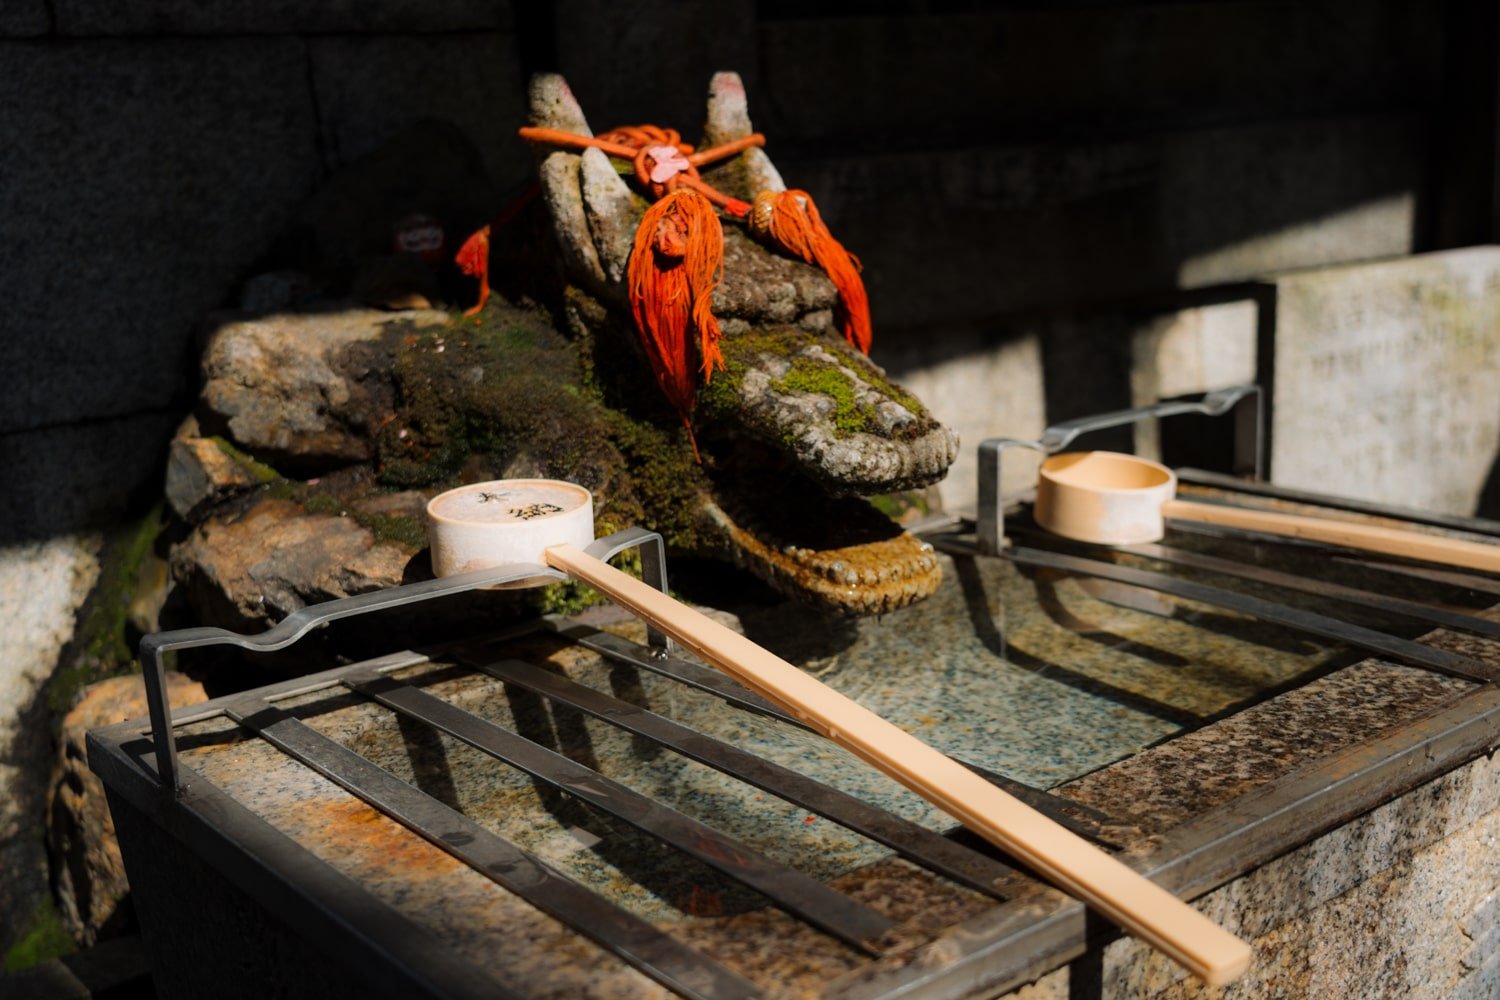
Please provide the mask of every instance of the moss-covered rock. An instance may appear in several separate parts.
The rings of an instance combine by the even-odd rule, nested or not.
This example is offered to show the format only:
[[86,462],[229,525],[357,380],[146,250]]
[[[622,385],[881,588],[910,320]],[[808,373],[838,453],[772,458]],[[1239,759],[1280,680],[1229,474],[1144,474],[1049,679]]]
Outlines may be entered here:
[[377,475],[383,484],[432,490],[493,478],[558,478],[577,482],[594,492],[600,531],[648,522],[679,547],[694,548],[694,514],[706,482],[684,430],[606,405],[605,394],[615,384],[597,371],[598,360],[587,342],[561,336],[546,313],[494,301],[475,321],[460,321],[441,331],[412,335],[403,346],[395,362],[396,416],[378,434]]

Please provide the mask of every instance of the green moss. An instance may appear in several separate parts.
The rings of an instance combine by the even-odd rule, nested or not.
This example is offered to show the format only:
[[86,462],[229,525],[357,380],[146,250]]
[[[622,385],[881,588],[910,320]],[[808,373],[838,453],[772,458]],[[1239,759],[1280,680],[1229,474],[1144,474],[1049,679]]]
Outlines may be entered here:
[[707,414],[726,415],[734,412],[738,405],[738,390],[743,381],[746,370],[744,362],[737,357],[725,357],[725,369],[715,372],[708,383],[700,387],[698,398],[698,406],[700,411]]
[[369,515],[357,513],[353,515],[357,522],[371,531],[377,543],[397,543],[418,551],[427,547],[428,543],[425,526],[419,517],[392,515]]
[[299,501],[304,510],[309,513],[321,515],[339,515],[344,513],[346,509],[343,503],[335,496],[329,493],[313,490],[303,490]]
[[43,899],[26,924],[26,928],[19,939],[5,955],[0,970],[6,973],[15,973],[35,966],[44,962],[71,954],[76,950],[76,945],[54,908],[50,895],[44,895]]
[[872,429],[876,416],[874,409],[856,398],[853,386],[847,376],[836,366],[820,359],[798,357],[793,360],[791,369],[772,384],[777,391],[812,393],[823,395],[833,400],[835,405],[833,420],[836,431],[840,437]]
[[306,486],[299,482],[284,478],[280,478],[266,484],[264,496],[271,499],[290,500],[301,503],[306,493]]
[[[558,335],[548,315],[493,301],[474,325],[455,326],[406,338],[396,358],[397,416],[378,435],[377,477],[385,486],[435,488],[517,474],[572,480],[595,492],[599,524],[648,524],[677,544],[692,544],[692,516],[704,481],[681,425],[605,405],[605,387],[588,375],[593,358],[588,345]],[[655,405],[638,390],[623,395]],[[599,374],[623,377],[613,364]],[[578,597],[558,597],[570,607]]]
[[46,693],[48,708],[56,715],[70,710],[82,688],[96,681],[138,669],[133,631],[129,623],[129,609],[141,583],[142,569],[163,526],[163,506],[159,503],[141,518],[110,531],[101,552],[99,577],[85,604],[70,651],[48,682]]
[[271,466],[256,459],[221,436],[214,436],[209,439],[229,458],[246,469],[261,483],[269,483],[282,478],[281,474]]
[[541,613],[569,616],[577,614],[586,609],[603,604],[607,601],[605,597],[588,585],[575,579],[547,586],[541,590],[539,600]]
[[898,493],[876,495],[864,498],[885,516],[897,521],[914,510],[924,515],[928,513],[930,508],[926,498],[922,493],[915,491],[907,491]]
[[610,458],[601,449],[600,421],[580,387],[583,377],[576,349],[553,330],[546,314],[504,306],[487,308],[474,327],[452,327],[408,338],[397,357],[398,418],[384,427],[377,441],[380,480],[394,486],[422,486],[454,480],[473,455],[490,456],[498,462],[523,455],[550,476],[572,468],[577,476],[603,470]]
[[[772,388],[781,392],[816,393],[830,398],[834,405],[833,423],[839,436],[876,430],[875,411],[869,403],[856,399],[855,386],[840,363],[805,353],[810,341],[808,333],[793,327],[768,327],[727,339],[722,343],[726,365],[699,394],[699,409],[706,415],[725,420],[740,417],[739,389],[750,367],[764,367],[763,358],[784,358],[790,366],[786,374],[772,383]],[[919,416],[927,414],[921,402],[868,367],[858,367],[861,381],[877,394],[891,400]],[[840,348],[824,346],[837,359]],[[771,434],[775,428],[761,427],[761,433]],[[795,441],[783,440],[786,445],[793,446]]]

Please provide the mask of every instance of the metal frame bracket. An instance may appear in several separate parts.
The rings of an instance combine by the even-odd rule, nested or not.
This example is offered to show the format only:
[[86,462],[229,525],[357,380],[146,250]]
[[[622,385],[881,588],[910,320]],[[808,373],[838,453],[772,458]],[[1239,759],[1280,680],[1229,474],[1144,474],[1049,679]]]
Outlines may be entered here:
[[[332,621],[533,578],[570,579],[564,572],[538,564],[513,564],[370,592],[300,608],[263,633],[246,635],[215,627],[193,627],[150,634],[140,639],[139,654],[145,685],[158,777],[163,787],[177,792],[181,787],[170,703],[167,699],[164,656],[169,651],[226,644],[255,652],[273,652],[288,647],[313,630]],[[604,561],[632,547],[641,548],[644,582],[666,593],[667,589],[664,540],[660,534],[639,528],[629,528],[596,540],[585,549],[591,555]],[[667,637],[648,626],[648,643],[654,654],[664,656],[671,650]]]
[[977,548],[982,555],[998,555],[1006,545],[1004,529],[1004,500],[1001,494],[1002,455],[1007,448],[1020,447],[1051,455],[1064,449],[1082,434],[1156,418],[1185,414],[1219,416],[1233,411],[1236,418],[1234,472],[1258,480],[1264,477],[1263,430],[1264,426],[1263,395],[1258,385],[1242,385],[1209,392],[1197,401],[1174,400],[1143,407],[1109,412],[1062,422],[1048,427],[1039,439],[990,438],[978,445],[978,493],[975,523]]

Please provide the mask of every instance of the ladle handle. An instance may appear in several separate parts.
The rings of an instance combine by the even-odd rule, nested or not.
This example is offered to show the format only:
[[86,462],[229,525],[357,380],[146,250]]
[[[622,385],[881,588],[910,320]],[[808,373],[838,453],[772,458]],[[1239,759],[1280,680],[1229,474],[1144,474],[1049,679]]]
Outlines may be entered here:
[[1324,518],[1172,499],[1162,505],[1162,516],[1320,542],[1490,572],[1500,572],[1500,546],[1375,525],[1361,524]]
[[999,846],[1068,893],[1079,898],[1133,934],[1169,955],[1209,984],[1224,984],[1242,974],[1252,956],[1248,945],[1154,883],[933,748],[749,640],[653,588],[566,544],[546,550],[546,563],[594,586],[710,663],[783,708]]

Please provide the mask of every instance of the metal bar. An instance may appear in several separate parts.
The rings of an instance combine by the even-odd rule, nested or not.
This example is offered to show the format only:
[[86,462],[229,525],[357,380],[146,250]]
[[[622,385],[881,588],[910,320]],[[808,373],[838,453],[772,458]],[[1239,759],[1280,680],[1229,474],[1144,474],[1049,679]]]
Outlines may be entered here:
[[369,984],[375,994],[403,998],[512,998],[516,996],[486,972],[454,952],[437,935],[371,893],[258,816],[188,766],[179,765],[176,797],[163,797],[152,744],[138,738],[122,744],[98,739],[97,732],[88,735],[90,765],[112,792],[120,794],[167,835],[173,837],[295,934]]
[[566,575],[542,565],[518,564],[451,576],[352,596],[301,608],[261,634],[245,635],[214,627],[198,627],[154,633],[142,638],[139,649],[158,764],[157,772],[167,790],[179,785],[171,707],[166,696],[164,656],[167,651],[227,644],[257,652],[270,652],[286,648],[315,628],[335,620],[521,580],[542,577],[565,581]]
[[1393,597],[1318,578],[1306,577],[1242,561],[1154,543],[1144,543],[1103,547],[1064,539],[1044,532],[1032,525],[1012,527],[1013,535],[1034,538],[1046,538],[1050,544],[1059,544],[1082,551],[1106,554],[1118,552],[1167,563],[1262,583],[1284,589],[1362,606],[1438,626],[1500,639],[1500,622],[1401,598]]
[[1253,482],[1219,473],[1190,468],[1175,470],[1181,482],[1265,497],[1400,520],[1473,533],[1500,536],[1500,521],[1432,512],[1352,498],[1300,490],[1265,482]]
[[1468,632],[1493,638],[1500,638],[1500,622],[1493,621],[1409,600],[1384,595],[1333,582],[1293,574],[1236,560],[1222,558],[1153,543],[1115,546],[1112,550],[1155,560],[1268,584],[1280,588],[1359,605],[1434,625]]
[[1402,564],[1366,557],[1334,555],[1332,561],[1387,573],[1443,584],[1493,596],[1500,597],[1500,581],[1455,570],[1443,570],[1427,566]]
[[389,677],[374,674],[346,676],[345,685],[401,714],[432,726],[583,801],[625,821],[766,896],[771,902],[856,948],[872,954],[880,954],[879,939],[894,928],[894,922],[817,881],[775,861],[715,829],[652,800],[568,758],[455,707],[419,689]]
[[862,835],[883,844],[912,861],[946,877],[997,898],[1005,898],[996,887],[997,880],[1014,875],[1014,869],[928,829],[801,774],[644,709],[572,681],[566,677],[518,660],[474,663],[479,669],[509,684],[515,684],[654,741],[674,751],[834,821]]
[[[634,642],[584,626],[572,626],[550,618],[544,623],[558,634],[608,658],[647,670],[702,691],[737,707],[812,732],[805,724],[724,674],[695,662],[676,657],[656,658]],[[958,760],[965,766],[1073,832],[1106,846],[1119,846],[1105,831],[1106,827],[1122,825],[1090,808],[1020,782],[974,763]]]
[[1297,629],[1398,661],[1485,683],[1500,680],[1500,669],[1485,663],[1311,612],[1154,572],[1078,557],[1014,546],[1005,554],[1017,563],[1043,567],[1116,581],[1244,613],[1265,621]]
[[226,714],[292,758],[324,776],[520,898],[557,919],[670,989],[692,998],[745,998],[759,995],[755,985],[578,884],[461,813],[449,807],[259,697],[244,697],[227,708]]
[[728,676],[704,665],[675,656],[657,657],[637,643],[587,626],[575,625],[564,620],[546,619],[543,623],[560,636],[613,660],[650,671],[714,696],[740,709],[788,723],[804,729],[808,727],[765,699],[750,691]]
[[1266,438],[1265,429],[1265,411],[1267,394],[1257,388],[1247,404],[1236,406],[1234,413],[1234,451],[1233,468],[1236,475],[1252,477],[1256,482],[1265,479]]
[[[615,555],[632,547],[640,549],[643,582],[666,595],[668,588],[664,539],[659,533],[636,527],[631,527],[596,540],[586,548],[587,554],[606,562]],[[656,656],[670,655],[673,647],[671,639],[651,622],[646,622],[648,646]]]

